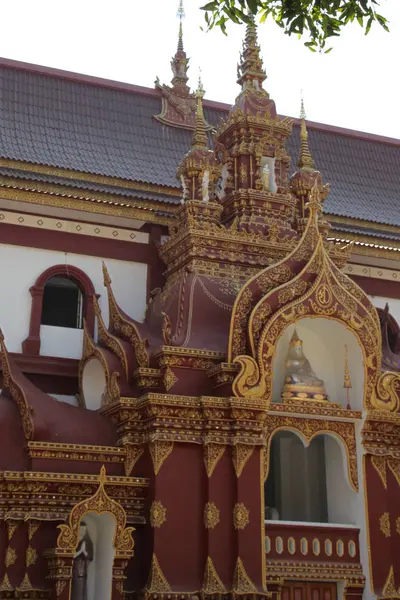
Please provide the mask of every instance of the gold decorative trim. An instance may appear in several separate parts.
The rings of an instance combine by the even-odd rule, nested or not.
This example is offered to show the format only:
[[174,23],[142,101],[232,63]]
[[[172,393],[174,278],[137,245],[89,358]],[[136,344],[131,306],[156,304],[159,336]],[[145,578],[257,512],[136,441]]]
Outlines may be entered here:
[[247,445],[243,444],[235,444],[232,449],[232,455],[233,463],[236,475],[239,479],[247,462],[251,456],[254,450],[254,446]]
[[387,578],[382,590],[382,598],[400,598],[400,594],[395,585],[394,572],[393,565],[391,565],[389,571]]
[[[46,191],[30,190],[28,186],[22,189],[20,185],[13,186],[2,177],[0,177],[1,198],[6,199],[13,200],[30,204],[56,207],[69,210],[74,210],[97,214],[101,214],[127,218],[163,225],[171,225],[175,220],[172,210],[176,208],[161,202],[156,207],[153,202],[148,205],[148,201],[145,200],[132,203],[111,203],[109,198],[100,200],[99,194],[93,194],[94,198],[86,197],[80,197],[79,193],[75,198],[60,195],[50,194]],[[160,215],[157,211],[163,208],[167,215]],[[68,187],[64,190],[70,192],[72,188]],[[168,216],[168,207],[171,212]]]
[[222,457],[225,451],[226,447],[225,445],[213,443],[208,444],[204,445],[204,462],[208,478],[211,477],[219,461]]
[[266,455],[266,473],[268,477],[269,469],[270,447],[273,435],[281,430],[289,430],[297,432],[305,441],[307,446],[311,443],[312,439],[319,435],[328,434],[336,438],[339,442],[343,442],[347,459],[347,465],[349,481],[354,490],[358,492],[358,470],[356,444],[355,429],[355,423],[348,421],[322,420],[314,418],[300,418],[292,416],[269,414],[265,427],[265,438],[268,448]]
[[19,525],[20,521],[9,519],[11,520],[7,520],[7,526],[8,538],[8,542],[10,542],[13,537],[15,532]]
[[63,592],[67,584],[67,581],[64,579],[60,580],[60,579],[56,581],[56,593],[57,597],[61,595]]
[[242,559],[238,556],[237,560],[234,575],[234,583],[233,590],[238,594],[253,594],[258,592],[257,588],[248,575],[244,566]]
[[0,585],[0,590],[1,592],[6,591],[4,592],[10,591],[14,591],[14,587],[12,586],[7,573],[5,573],[5,574],[2,581]]
[[135,465],[144,453],[144,449],[143,446],[139,446],[131,443],[125,443],[126,456],[124,465],[125,467],[125,472],[126,476],[130,476]]
[[14,212],[0,209],[0,221],[4,224],[10,224],[23,227],[30,227],[36,229],[82,235],[104,239],[109,239],[123,241],[130,243],[134,242],[146,245],[149,240],[149,235],[129,228],[112,227],[102,224],[90,223],[86,221],[68,220],[51,217],[44,215],[34,215],[24,212]]
[[134,527],[126,527],[126,513],[122,505],[110,498],[105,490],[106,476],[105,466],[102,465],[98,479],[99,483],[98,489],[93,496],[75,505],[71,511],[68,525],[62,524],[58,526],[60,533],[57,539],[57,548],[73,552],[78,545],[79,541],[79,525],[82,518],[87,512],[95,512],[99,514],[107,513],[112,515],[115,520],[114,547],[116,552],[116,556],[121,553],[129,556],[133,554],[134,542],[132,535]]
[[249,511],[243,503],[236,503],[233,510],[233,524],[235,529],[240,530],[244,529],[249,523]]
[[390,517],[388,512],[384,512],[380,517],[379,520],[379,524],[381,533],[387,538],[391,537]]
[[380,478],[385,489],[386,491],[387,487],[387,480],[386,461],[386,457],[384,456],[378,456],[372,455],[371,458],[371,463]]
[[149,446],[149,450],[153,464],[153,467],[155,475],[159,475],[158,474],[165,461],[172,452],[174,447],[174,441],[165,441],[157,440],[150,443]]
[[153,501],[150,510],[150,523],[153,528],[158,528],[162,526],[167,520],[166,513],[167,513],[166,509],[160,501]]
[[5,564],[6,568],[8,568],[14,564],[15,564],[17,558],[17,554],[15,549],[12,547],[8,546],[5,555]]
[[41,522],[39,521],[29,521],[28,526],[28,537],[29,541],[31,541],[38,530],[41,524]]
[[113,186],[136,190],[149,191],[160,194],[172,196],[180,198],[181,193],[179,188],[175,188],[127,180],[121,178],[95,174],[57,167],[36,164],[14,159],[0,158],[0,166],[12,169],[27,171],[44,175],[53,175],[59,177],[66,177],[73,180],[75,179],[82,181],[98,183]]
[[125,448],[106,446],[94,446],[88,445],[30,441],[28,444],[28,453],[31,458],[57,459],[83,461],[96,461],[104,463],[108,462],[117,463],[125,462],[126,452]]
[[36,549],[31,546],[28,546],[26,552],[26,567],[30,567],[30,566],[35,564],[37,560],[38,556]]
[[171,587],[168,582],[162,571],[158,561],[157,556],[153,553],[148,583],[146,585],[146,590],[147,594],[161,594],[171,592]]
[[215,503],[210,501],[205,504],[203,519],[204,517],[204,524],[206,529],[214,529],[220,521],[220,511],[217,507]]
[[212,559],[208,556],[207,558],[204,576],[203,583],[203,593],[209,595],[226,594],[227,591],[222,581],[217,573],[214,565]]
[[168,367],[167,367],[164,372],[163,382],[164,384],[165,390],[168,392],[175,384],[178,380],[178,378],[172,370]]
[[387,464],[390,469],[396,480],[398,485],[400,486],[400,460],[392,459],[394,458],[390,458],[387,460]]
[[400,534],[400,517],[399,515],[396,519],[396,532],[399,536]]

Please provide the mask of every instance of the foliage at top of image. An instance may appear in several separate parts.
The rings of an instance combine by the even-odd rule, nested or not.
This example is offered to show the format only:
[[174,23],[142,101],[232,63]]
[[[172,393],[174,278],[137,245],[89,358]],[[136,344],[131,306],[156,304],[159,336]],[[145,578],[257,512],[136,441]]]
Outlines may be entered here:
[[305,45],[312,51],[323,51],[327,54],[333,47],[326,48],[327,41],[331,38],[340,35],[344,27],[356,20],[368,35],[373,23],[378,23],[388,32],[388,23],[386,18],[377,12],[379,5],[378,0],[212,0],[203,6],[208,30],[219,26],[226,35],[226,27],[228,22],[241,23],[250,23],[252,18],[259,17],[262,24],[269,16],[283,29],[285,34],[290,35],[295,34],[301,37],[306,37]]

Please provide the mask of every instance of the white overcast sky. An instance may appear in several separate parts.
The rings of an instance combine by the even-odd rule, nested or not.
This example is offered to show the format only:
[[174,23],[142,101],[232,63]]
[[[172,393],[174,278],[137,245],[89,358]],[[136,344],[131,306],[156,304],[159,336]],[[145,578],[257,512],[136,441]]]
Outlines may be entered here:
[[[4,57],[144,86],[153,87],[157,75],[164,84],[171,80],[170,59],[176,50],[178,28],[177,11],[178,0],[70,0],[63,2],[52,0],[14,0],[2,3],[2,31],[0,37],[0,56]],[[259,26],[259,40],[268,77],[265,86],[276,103],[279,114],[298,116],[301,89],[304,95],[309,120],[400,138],[400,0],[381,0],[380,10],[390,21],[390,33],[386,33],[376,24],[366,37],[358,24],[351,25],[334,43],[334,50],[328,55],[310,53],[296,37],[288,37],[272,22]],[[219,30],[207,33],[200,30],[204,17],[199,8],[207,0],[185,0],[184,45],[190,60],[190,85],[196,86],[200,67],[207,98],[232,104],[238,92],[236,68],[245,28],[231,24],[226,38]]]

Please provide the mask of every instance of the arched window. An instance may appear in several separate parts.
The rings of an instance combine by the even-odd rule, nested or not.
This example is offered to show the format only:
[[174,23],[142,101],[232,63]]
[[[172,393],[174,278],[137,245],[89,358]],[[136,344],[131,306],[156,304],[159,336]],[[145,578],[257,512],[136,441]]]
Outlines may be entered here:
[[40,351],[40,325],[46,325],[71,328],[82,328],[84,317],[86,320],[89,333],[93,336],[95,319],[93,302],[95,291],[93,284],[88,276],[80,269],[71,265],[55,265],[42,273],[30,289],[32,300],[29,335],[22,343],[22,350],[24,354],[39,355]]
[[306,449],[300,438],[291,431],[281,431],[275,434],[271,442],[270,457],[270,471],[265,487],[266,519],[277,520],[308,522],[328,522],[327,488],[326,484],[324,436],[317,436]]
[[44,287],[41,321],[41,325],[47,325],[71,328],[82,328],[83,324],[83,295],[78,285],[72,280],[65,277],[53,276],[46,283]]

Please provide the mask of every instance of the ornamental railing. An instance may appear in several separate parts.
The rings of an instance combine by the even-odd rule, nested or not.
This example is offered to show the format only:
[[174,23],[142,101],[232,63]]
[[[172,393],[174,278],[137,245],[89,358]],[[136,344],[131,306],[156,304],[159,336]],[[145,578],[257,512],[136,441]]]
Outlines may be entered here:
[[359,530],[352,526],[345,525],[279,521],[265,521],[265,549],[267,561],[296,561],[309,562],[358,564],[360,560],[359,551]]

